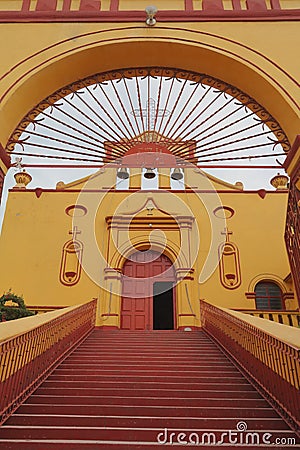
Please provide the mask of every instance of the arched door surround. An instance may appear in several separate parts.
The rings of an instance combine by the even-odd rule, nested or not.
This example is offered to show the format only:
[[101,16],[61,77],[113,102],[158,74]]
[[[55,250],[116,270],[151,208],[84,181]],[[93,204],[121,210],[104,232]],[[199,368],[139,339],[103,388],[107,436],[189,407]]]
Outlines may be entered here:
[[123,266],[121,312],[120,325],[121,329],[134,330],[174,329],[176,321],[175,318],[175,290],[174,286],[176,281],[175,270],[169,258],[163,254],[152,250],[134,252]]

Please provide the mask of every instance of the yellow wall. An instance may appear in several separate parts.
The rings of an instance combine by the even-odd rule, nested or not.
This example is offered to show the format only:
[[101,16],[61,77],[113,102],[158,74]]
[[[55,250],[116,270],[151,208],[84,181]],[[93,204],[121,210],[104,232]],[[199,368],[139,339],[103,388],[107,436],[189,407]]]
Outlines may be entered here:
[[[0,141],[4,148],[10,135],[21,119],[34,106],[57,89],[73,81],[101,71],[124,67],[158,65],[182,68],[210,74],[236,86],[256,99],[278,120],[292,143],[299,130],[299,119],[296,103],[299,93],[295,80],[299,75],[299,65],[294,50],[298,32],[298,23],[293,21],[283,22],[203,22],[159,23],[154,27],[148,27],[142,22],[131,23],[1,23],[1,48],[0,113]],[[27,45],[20,45],[21,41]]]
[[[199,325],[199,297],[223,307],[251,309],[255,307],[255,301],[245,298],[254,280],[261,275],[264,279],[278,280],[285,293],[291,293],[291,286],[283,281],[290,272],[283,238],[287,200],[287,191],[268,192],[263,200],[257,193],[245,192],[214,182],[213,188],[218,190],[218,194],[213,189],[210,193],[176,192],[176,198],[166,197],[164,192],[130,192],[133,196],[132,201],[127,191],[103,192],[80,192],[84,182],[67,185],[64,190],[43,192],[38,199],[34,191],[10,191],[0,245],[0,285],[3,292],[9,289],[18,294],[23,294],[28,305],[68,306],[88,301],[96,297],[100,299],[100,313],[107,313],[109,296],[107,282],[103,281],[105,268],[109,263],[114,268],[121,268],[125,257],[114,256],[115,250],[123,245],[121,237],[114,245],[106,223],[106,216],[133,214],[145,219],[145,225],[133,235],[137,249],[149,234],[149,222],[159,221],[169,213],[172,217],[185,214],[188,209],[196,220],[191,235],[191,249],[187,248],[182,234],[166,231],[167,246],[175,248],[183,248],[183,259],[191,250],[194,280],[185,280],[177,286],[178,309],[190,314],[184,283],[188,288],[192,308],[197,314],[197,320],[191,324],[190,318],[181,320],[181,325]],[[227,222],[228,229],[234,233],[229,238],[239,249],[241,272],[241,285],[235,289],[227,289],[221,284],[218,266],[204,283],[198,283],[199,276],[209,252],[217,254],[218,246],[211,247],[212,227],[219,237],[225,223],[208,211],[216,206],[212,196],[219,196],[221,204],[232,209],[235,213]],[[59,279],[63,245],[71,238],[72,220],[65,211],[69,206],[77,203],[87,206],[88,227],[79,217],[75,223],[84,234],[77,239],[84,241],[84,262],[84,267],[88,272],[82,271],[80,281],[74,286],[64,286]],[[107,185],[112,172],[92,176],[97,189]],[[146,208],[142,207],[149,198],[162,208],[154,207],[152,216],[148,217]],[[86,240],[87,233],[94,234],[97,247],[94,257],[93,240],[90,248]],[[119,297],[116,293],[113,297],[113,310],[119,314]],[[286,309],[297,309],[297,301],[289,299],[286,303]],[[201,187],[201,176],[193,174],[193,181]],[[104,256],[103,262],[98,262],[97,252]],[[100,289],[94,281],[98,274],[100,279]],[[116,319],[112,320],[108,325],[116,325]],[[196,238],[198,229],[200,239]],[[193,251],[196,257],[193,262]],[[108,256],[108,242],[110,247]]]
[[[273,115],[287,134],[291,144],[299,132],[300,121],[297,106],[299,93],[296,81],[299,77],[299,62],[295,52],[299,28],[297,21],[226,21],[222,20],[189,22],[157,22],[156,27],[146,27],[144,18],[135,22],[69,22],[43,23],[19,22],[1,23],[0,114],[0,143],[5,147],[11,134],[23,117],[44,98],[67,84],[98,72],[127,67],[152,66],[169,66],[206,73],[230,83],[251,96]],[[76,203],[78,192],[57,191],[43,193],[39,199],[34,192],[10,192],[1,240],[0,287],[23,295],[29,305],[71,305],[99,297],[103,305],[102,312],[107,310],[107,295],[83,272],[79,283],[73,287],[63,286],[58,279],[63,245],[70,239],[71,219],[65,212],[66,207]],[[177,194],[190,207],[198,225],[201,239],[199,256],[194,264],[195,276],[193,281],[188,281],[188,287],[195,311],[198,311],[200,297],[229,307],[254,308],[253,300],[248,300],[245,295],[254,278],[261,274],[282,280],[290,273],[283,240],[287,198],[287,192],[268,193],[263,200],[255,193],[242,193],[232,188],[230,192],[220,193],[221,202],[236,211],[227,224],[232,233],[231,240],[239,247],[242,281],[238,289],[228,290],[221,285],[217,269],[203,285],[198,283],[199,272],[209,250],[210,225],[204,206],[200,206],[195,194]],[[96,238],[100,247],[108,244],[107,225],[104,216],[113,215],[120,201],[126,198],[126,193],[116,192],[106,195],[105,207],[96,217]],[[120,8],[125,10],[135,2],[123,0]],[[185,296],[183,282],[179,287],[181,299]],[[290,299],[287,308],[292,309],[297,306]],[[282,281],[282,286],[288,291],[291,287]],[[182,8],[183,2],[177,1],[176,8]],[[160,2],[161,9],[171,2]],[[201,8],[201,2],[194,1],[194,6]],[[71,7],[76,10],[78,3],[74,1]],[[139,8],[144,8],[144,1],[139,1]],[[2,3],[3,9],[7,8],[7,1]],[[181,310],[188,308],[186,301]],[[107,0],[103,7],[108,9]],[[288,1],[281,3],[289,6]],[[222,190],[229,189],[223,185]]]

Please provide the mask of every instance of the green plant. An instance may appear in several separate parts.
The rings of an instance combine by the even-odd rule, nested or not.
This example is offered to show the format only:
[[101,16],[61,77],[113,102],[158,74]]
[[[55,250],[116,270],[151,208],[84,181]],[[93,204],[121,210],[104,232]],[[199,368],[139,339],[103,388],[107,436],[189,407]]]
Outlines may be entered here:
[[[26,306],[22,297],[16,295],[10,291],[0,297],[0,319],[8,321],[20,318],[30,316],[35,314],[28,310]],[[6,305],[10,300],[14,305]],[[15,304],[19,306],[15,306]]]

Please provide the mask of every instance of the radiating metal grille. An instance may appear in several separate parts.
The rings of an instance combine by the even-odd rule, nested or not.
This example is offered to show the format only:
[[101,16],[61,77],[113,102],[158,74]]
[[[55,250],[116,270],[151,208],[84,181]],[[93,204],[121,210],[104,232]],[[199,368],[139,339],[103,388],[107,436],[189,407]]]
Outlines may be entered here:
[[59,90],[36,106],[21,122],[12,135],[7,146],[7,150],[17,155],[24,155],[73,164],[98,163],[113,161],[123,156],[134,144],[142,142],[154,142],[158,145],[167,145],[175,156],[201,164],[214,163],[235,164],[242,160],[248,162],[253,160],[270,161],[285,155],[290,147],[287,137],[275,119],[256,101],[233,86],[210,76],[176,69],[153,67],[113,71],[99,74],[74,83]]

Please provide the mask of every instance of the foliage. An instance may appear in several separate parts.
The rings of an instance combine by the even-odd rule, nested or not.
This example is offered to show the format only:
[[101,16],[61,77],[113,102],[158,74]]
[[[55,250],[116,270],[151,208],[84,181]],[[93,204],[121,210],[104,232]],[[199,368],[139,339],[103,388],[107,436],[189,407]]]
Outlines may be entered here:
[[[0,322],[1,318],[7,321],[29,316],[34,315],[34,313],[28,310],[25,305],[23,298],[14,294],[10,291],[0,297]],[[15,304],[19,306],[12,305],[12,306],[5,304],[10,301]]]

